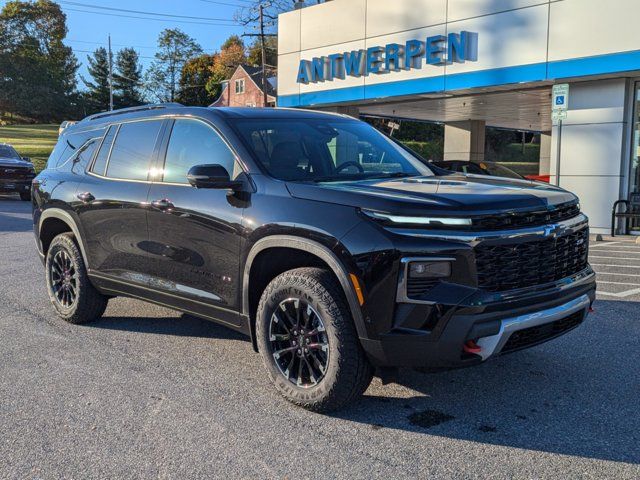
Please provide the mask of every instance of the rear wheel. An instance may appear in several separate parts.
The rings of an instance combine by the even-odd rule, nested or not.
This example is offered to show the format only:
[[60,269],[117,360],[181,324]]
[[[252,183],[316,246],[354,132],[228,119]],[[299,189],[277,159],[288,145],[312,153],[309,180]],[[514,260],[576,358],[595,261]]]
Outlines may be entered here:
[[76,324],[86,323],[101,317],[107,306],[108,298],[97,291],[90,282],[87,273],[83,258],[72,234],[67,232],[55,237],[48,248],[46,259],[46,275],[47,289],[51,302],[59,316],[68,322]]
[[290,401],[309,410],[324,412],[338,409],[360,397],[370,383],[373,375],[373,369],[361,346],[340,285],[330,271],[317,268],[302,268],[283,273],[274,279],[263,292],[258,308],[256,326],[258,346],[268,373],[277,390]]
[[30,201],[31,199],[31,193],[29,192],[20,192],[19,194],[22,201]]

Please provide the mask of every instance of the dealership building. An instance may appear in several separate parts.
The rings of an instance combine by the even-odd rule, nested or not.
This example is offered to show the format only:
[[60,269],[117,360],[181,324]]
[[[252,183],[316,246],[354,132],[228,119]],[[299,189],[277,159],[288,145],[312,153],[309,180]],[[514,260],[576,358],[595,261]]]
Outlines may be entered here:
[[[336,0],[287,12],[279,17],[278,106],[322,109],[357,115],[442,122],[445,126],[444,159],[480,161],[484,159],[486,126],[540,133],[540,175],[550,174],[550,181],[578,194],[595,232],[607,232],[611,226],[611,210],[613,202],[640,190],[639,139],[640,123],[640,37],[638,27],[640,0]],[[569,93],[553,97],[553,86],[568,83]]]

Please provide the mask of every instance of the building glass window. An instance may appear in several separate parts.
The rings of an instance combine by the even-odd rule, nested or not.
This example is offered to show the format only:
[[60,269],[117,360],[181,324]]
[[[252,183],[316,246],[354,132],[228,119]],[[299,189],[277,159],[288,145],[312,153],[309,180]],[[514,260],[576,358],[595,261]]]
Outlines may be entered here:
[[237,94],[241,94],[245,92],[245,80],[243,79],[239,79],[235,81],[235,93]]
[[635,96],[634,122],[633,141],[631,160],[631,174],[630,178],[631,182],[630,189],[631,193],[640,193],[640,82],[636,83]]

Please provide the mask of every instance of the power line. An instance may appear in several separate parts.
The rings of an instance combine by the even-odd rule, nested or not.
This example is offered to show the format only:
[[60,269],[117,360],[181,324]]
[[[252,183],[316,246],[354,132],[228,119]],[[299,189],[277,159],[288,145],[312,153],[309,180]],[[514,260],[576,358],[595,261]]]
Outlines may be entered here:
[[[223,5],[228,6],[238,7],[245,8],[245,6],[241,4],[240,5],[236,4],[233,4],[216,0],[199,0],[206,3],[207,3]],[[246,3],[247,5],[248,6],[254,3],[248,0],[239,0],[237,1],[242,1]]]
[[178,20],[159,18],[154,18],[122,14],[92,11],[73,8],[65,7],[65,11],[69,11],[99,15],[108,16],[127,18],[156,21],[165,22],[177,23],[184,24],[194,24],[214,26],[237,27],[238,24],[229,24],[206,22],[202,22],[182,20]]
[[168,17],[173,18],[195,20],[232,22],[234,21],[224,18],[200,17],[153,12],[125,9],[95,5],[66,0],[58,0],[58,3],[73,5],[72,6],[96,9],[136,14],[141,15],[148,15],[162,17]]

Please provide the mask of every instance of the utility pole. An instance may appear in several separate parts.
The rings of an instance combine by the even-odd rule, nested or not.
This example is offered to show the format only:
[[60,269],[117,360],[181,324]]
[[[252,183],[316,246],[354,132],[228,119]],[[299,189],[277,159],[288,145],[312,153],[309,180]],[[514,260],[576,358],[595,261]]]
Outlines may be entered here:
[[108,79],[109,87],[109,111],[113,111],[114,107],[113,96],[113,81],[112,58],[111,41],[111,37],[109,33],[108,40],[108,51],[109,73]]
[[261,2],[259,6],[260,35],[261,43],[261,52],[262,74],[263,105],[263,107],[267,107],[268,100],[267,87],[266,62],[266,55],[264,25],[264,8]]

